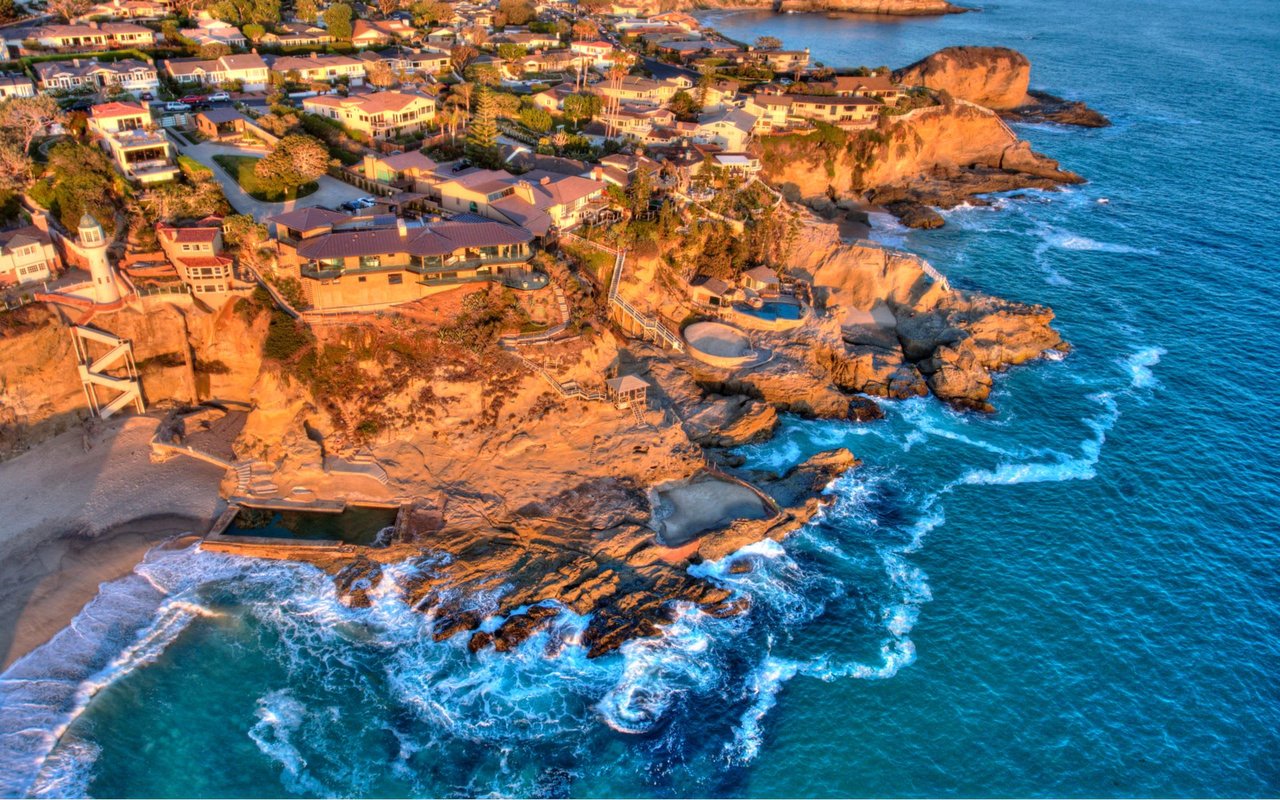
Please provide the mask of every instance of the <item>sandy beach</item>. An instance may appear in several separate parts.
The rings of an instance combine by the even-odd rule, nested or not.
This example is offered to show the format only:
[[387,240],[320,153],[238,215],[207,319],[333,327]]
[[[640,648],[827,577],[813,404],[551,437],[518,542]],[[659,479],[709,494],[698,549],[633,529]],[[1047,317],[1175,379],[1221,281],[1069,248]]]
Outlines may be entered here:
[[98,424],[92,433],[67,432],[0,466],[0,497],[5,497],[5,515],[0,527],[0,660],[4,668],[60,631],[98,591],[99,584],[127,575],[151,547],[182,534],[202,535],[223,506],[218,490],[224,472],[215,466],[183,457],[152,464],[149,443],[159,419],[145,416]]

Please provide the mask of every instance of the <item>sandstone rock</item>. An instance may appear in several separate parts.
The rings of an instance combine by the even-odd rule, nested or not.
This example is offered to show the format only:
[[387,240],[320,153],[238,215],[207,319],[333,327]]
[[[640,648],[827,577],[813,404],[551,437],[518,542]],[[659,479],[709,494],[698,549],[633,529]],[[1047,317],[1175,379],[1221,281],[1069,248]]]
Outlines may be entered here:
[[1032,90],[1028,93],[1034,101],[1007,111],[1003,115],[1008,119],[1023,122],[1054,122],[1060,124],[1091,128],[1108,127],[1111,123],[1103,114],[1089,107],[1083,102],[1066,100],[1047,93]]
[[932,229],[942,227],[945,223],[944,218],[935,210],[927,206],[907,201],[889,203],[886,207],[904,226],[915,229]]
[[1023,54],[1009,48],[963,46],[944,48],[904,68],[894,71],[894,77],[900,83],[927,87],[936,91],[945,91],[956,97],[994,110],[1011,109],[1025,104],[1028,98],[1031,64]]

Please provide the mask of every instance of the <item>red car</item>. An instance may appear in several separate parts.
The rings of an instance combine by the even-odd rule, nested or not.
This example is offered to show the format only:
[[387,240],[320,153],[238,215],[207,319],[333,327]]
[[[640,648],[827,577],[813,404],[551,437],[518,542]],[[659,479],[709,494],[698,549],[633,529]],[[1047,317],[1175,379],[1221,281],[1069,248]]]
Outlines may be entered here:
[[202,95],[189,95],[182,98],[180,102],[191,105],[201,104],[207,102],[206,97]]

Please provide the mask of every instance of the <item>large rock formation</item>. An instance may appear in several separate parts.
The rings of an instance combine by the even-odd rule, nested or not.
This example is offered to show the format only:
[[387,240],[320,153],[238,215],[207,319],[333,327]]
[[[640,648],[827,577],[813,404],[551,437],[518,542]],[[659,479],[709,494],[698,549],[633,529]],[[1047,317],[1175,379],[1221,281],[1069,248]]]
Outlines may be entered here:
[[1023,54],[1009,48],[964,46],[945,48],[893,73],[897,82],[911,86],[924,86],[935,91],[946,91],[955,97],[995,110],[1012,109],[1026,104],[1032,99],[1028,94],[1031,64]]
[[[261,365],[260,343],[267,321],[236,311],[236,303],[227,304],[214,314],[194,305],[178,305],[150,298],[142,304],[95,316],[89,324],[131,341],[145,400],[149,406],[214,398],[249,401]],[[60,312],[51,306],[34,305],[0,317],[0,460],[17,454],[43,440],[81,423],[88,415],[69,332]]]
[[721,8],[726,9],[749,8],[768,8],[780,13],[793,12],[829,12],[875,14],[897,16],[929,16],[963,12],[971,10],[943,0],[691,0],[677,5],[687,8]]
[[896,81],[908,85],[923,86],[1000,112],[1011,120],[1034,122],[1049,121],[1085,127],[1102,127],[1110,124],[1107,118],[1078,101],[1071,101],[1029,88],[1031,65],[1026,56],[1010,48],[964,46],[945,48],[893,73]]

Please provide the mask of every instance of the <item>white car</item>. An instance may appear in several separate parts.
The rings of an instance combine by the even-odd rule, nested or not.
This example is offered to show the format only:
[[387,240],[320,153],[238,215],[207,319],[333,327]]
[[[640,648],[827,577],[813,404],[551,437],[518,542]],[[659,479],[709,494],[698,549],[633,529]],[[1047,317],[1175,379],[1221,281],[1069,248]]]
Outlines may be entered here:
[[185,103],[179,102],[166,102],[163,108],[167,112],[184,112],[190,110],[191,106]]
[[353,203],[366,208],[370,208],[376,205],[377,203],[376,199],[369,196],[365,196],[352,201]]
[[229,102],[232,100],[228,92],[218,92],[210,95],[207,98],[209,102]]

